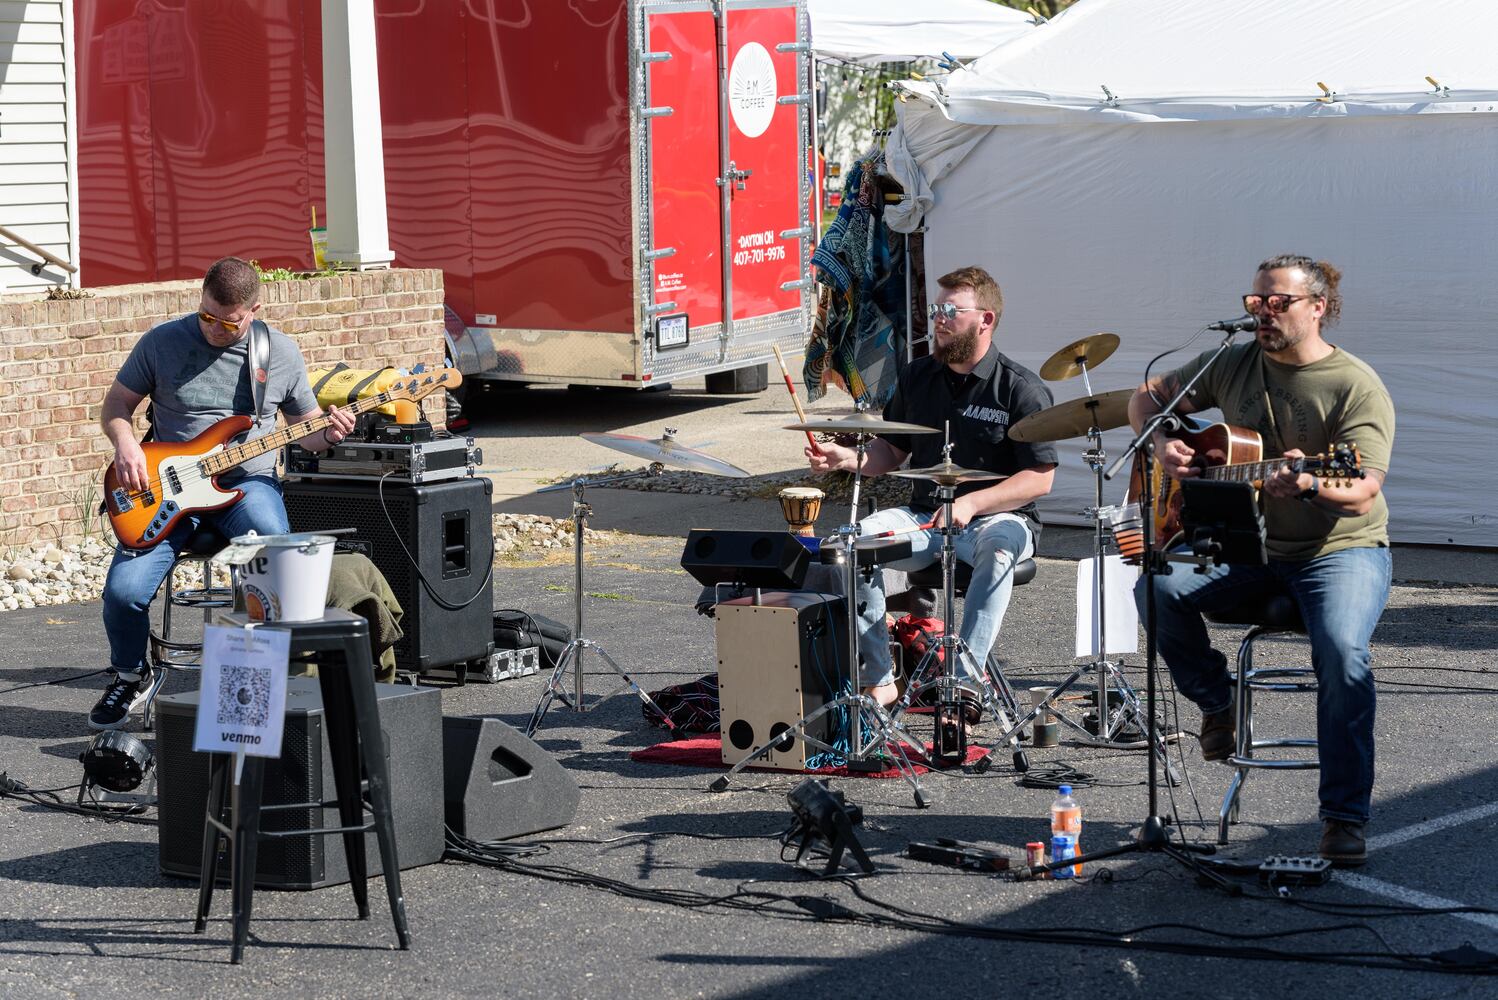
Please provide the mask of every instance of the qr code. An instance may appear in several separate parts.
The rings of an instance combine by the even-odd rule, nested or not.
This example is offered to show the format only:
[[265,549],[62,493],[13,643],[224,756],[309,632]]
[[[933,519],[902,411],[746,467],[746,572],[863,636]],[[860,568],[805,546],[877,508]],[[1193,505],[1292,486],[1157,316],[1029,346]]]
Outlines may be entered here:
[[270,670],[266,668],[230,665],[221,666],[218,690],[217,724],[247,727],[263,727],[267,724],[270,708]]

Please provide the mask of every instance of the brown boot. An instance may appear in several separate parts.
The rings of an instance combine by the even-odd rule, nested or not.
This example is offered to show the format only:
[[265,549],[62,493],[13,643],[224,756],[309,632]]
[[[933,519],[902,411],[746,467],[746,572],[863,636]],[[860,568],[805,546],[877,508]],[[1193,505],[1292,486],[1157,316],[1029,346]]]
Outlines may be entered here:
[[1337,819],[1324,819],[1318,855],[1332,863],[1334,867],[1355,867],[1363,865],[1367,859],[1367,850],[1363,824]]
[[1200,749],[1204,760],[1209,762],[1228,759],[1235,750],[1235,724],[1233,710],[1230,708],[1220,712],[1203,714],[1199,738]]

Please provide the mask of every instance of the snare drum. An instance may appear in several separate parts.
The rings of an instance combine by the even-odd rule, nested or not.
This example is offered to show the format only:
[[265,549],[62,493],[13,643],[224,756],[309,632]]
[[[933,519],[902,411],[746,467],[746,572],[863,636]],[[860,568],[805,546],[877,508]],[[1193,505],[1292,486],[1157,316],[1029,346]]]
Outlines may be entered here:
[[789,532],[807,537],[815,534],[814,527],[825,494],[820,489],[803,487],[791,487],[780,490],[779,499]]

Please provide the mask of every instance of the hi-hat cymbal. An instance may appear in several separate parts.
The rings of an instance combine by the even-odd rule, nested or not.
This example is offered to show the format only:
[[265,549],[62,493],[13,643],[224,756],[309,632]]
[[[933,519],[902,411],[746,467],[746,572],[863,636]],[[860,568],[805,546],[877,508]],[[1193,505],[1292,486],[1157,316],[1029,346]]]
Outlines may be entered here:
[[1028,415],[1009,428],[1008,438],[1025,443],[1054,441],[1085,435],[1093,425],[1104,431],[1128,424],[1128,403],[1136,391],[1131,389],[1120,389],[1094,396],[1073,399]]
[[672,431],[668,430],[660,439],[650,439],[632,435],[612,433],[585,433],[580,436],[593,443],[649,461],[680,469],[733,478],[746,478],[751,475],[745,470],[700,451],[682,445],[675,441]]
[[898,470],[889,474],[899,478],[925,480],[944,486],[953,486],[969,482],[988,481],[996,481],[1008,478],[1006,475],[979,470],[962,468],[948,461],[938,465],[925,468]]
[[834,434],[862,434],[873,435],[889,433],[910,434],[940,433],[939,429],[915,424],[887,421],[877,414],[869,411],[862,411],[847,416],[827,418],[788,425],[783,429]]
[[1120,337],[1111,333],[1102,332],[1081,339],[1058,350],[1041,366],[1039,373],[1043,380],[1058,381],[1069,379],[1082,373],[1085,365],[1088,372],[1112,355],[1120,343]]

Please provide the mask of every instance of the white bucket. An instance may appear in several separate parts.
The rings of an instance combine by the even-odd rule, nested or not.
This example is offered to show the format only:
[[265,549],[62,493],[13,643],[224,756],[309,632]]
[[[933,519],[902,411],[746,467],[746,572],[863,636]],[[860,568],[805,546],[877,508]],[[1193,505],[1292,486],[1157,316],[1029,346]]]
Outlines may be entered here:
[[261,550],[238,569],[238,586],[248,617],[255,621],[302,621],[320,619],[324,614],[336,540],[334,536],[311,533],[295,533],[280,535],[247,535],[234,538],[232,543],[260,546]]

